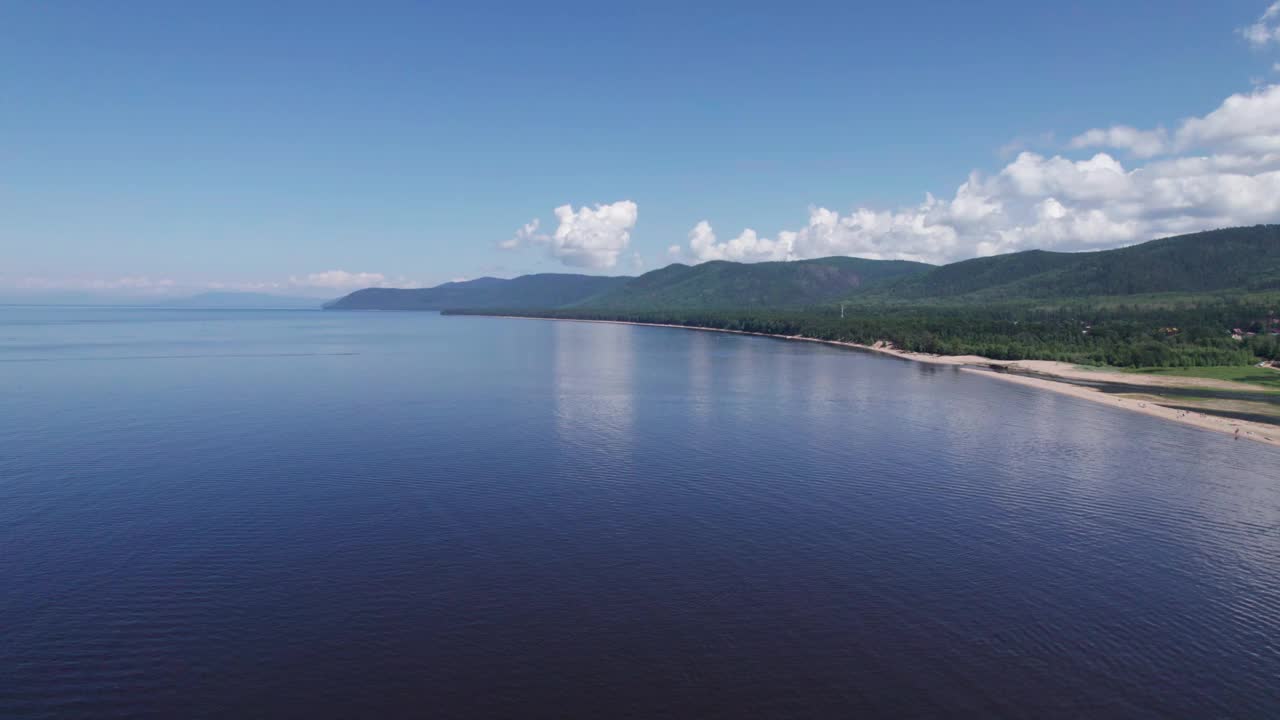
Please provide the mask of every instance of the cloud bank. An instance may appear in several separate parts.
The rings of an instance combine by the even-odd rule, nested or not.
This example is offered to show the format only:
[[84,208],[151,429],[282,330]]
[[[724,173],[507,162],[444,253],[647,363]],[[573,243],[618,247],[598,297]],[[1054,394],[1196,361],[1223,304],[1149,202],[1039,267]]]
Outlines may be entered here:
[[291,276],[286,286],[297,288],[320,288],[346,291],[374,287],[394,287],[399,288],[418,287],[422,285],[403,276],[391,277],[375,272],[351,272],[340,270],[331,270],[323,272],[313,273],[302,276]]
[[206,291],[225,291],[312,295],[319,297],[328,297],[370,287],[417,288],[425,285],[403,276],[389,276],[382,273],[329,270],[301,275],[294,275],[284,280],[241,281],[178,280],[171,278],[160,278],[143,275],[130,275],[115,277],[59,277],[25,276],[9,278],[0,275],[0,288],[30,293],[67,292],[84,292],[126,296],[178,297]]
[[[994,175],[972,172],[948,200],[928,195],[920,205],[892,211],[856,208],[844,214],[822,207],[810,207],[807,225],[765,239],[749,228],[730,240],[719,240],[709,222],[701,221],[689,232],[687,245],[668,248],[673,258],[697,262],[720,259],[745,261],[788,260],[843,255],[882,259],[906,259],[938,263],[1033,248],[1073,251],[1106,248],[1203,229],[1280,221],[1280,84],[1230,96],[1207,115],[1186,118],[1172,132],[1162,128],[1140,129],[1121,125],[1091,129],[1071,139],[1067,150],[1099,150],[1087,158],[1023,152]],[[1280,1],[1259,22],[1280,21]]]
[[513,237],[499,244],[502,249],[513,250],[532,245],[544,246],[550,256],[571,267],[598,269],[614,268],[629,245],[632,231],[638,219],[638,205],[631,200],[623,200],[608,204],[598,204],[593,207],[584,206],[576,210],[568,204],[555,208],[554,213],[559,224],[553,234],[539,233],[540,219],[534,219],[517,230]]

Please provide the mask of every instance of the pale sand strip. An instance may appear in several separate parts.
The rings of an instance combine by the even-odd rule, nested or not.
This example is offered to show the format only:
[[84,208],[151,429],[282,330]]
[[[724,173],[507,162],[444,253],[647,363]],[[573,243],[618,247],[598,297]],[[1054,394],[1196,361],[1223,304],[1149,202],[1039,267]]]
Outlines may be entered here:
[[[1151,401],[1110,395],[1097,389],[1056,381],[1053,377],[1151,386],[1154,390],[1161,387],[1198,387],[1258,391],[1254,386],[1210,379],[1145,376],[1079,368],[1070,364],[1051,361],[1001,361],[974,355],[947,356],[901,351],[882,341],[871,345],[794,336],[685,325],[623,321],[519,316],[469,316],[467,317],[495,317],[660,327],[755,336],[809,342],[853,348],[929,364],[955,366],[962,370],[1005,381],[1038,388],[1155,417],[1280,447],[1280,428],[1266,424],[1185,411],[1163,406]],[[1019,372],[1035,372],[1036,376],[1026,375]],[[1009,371],[996,371],[997,366]]]

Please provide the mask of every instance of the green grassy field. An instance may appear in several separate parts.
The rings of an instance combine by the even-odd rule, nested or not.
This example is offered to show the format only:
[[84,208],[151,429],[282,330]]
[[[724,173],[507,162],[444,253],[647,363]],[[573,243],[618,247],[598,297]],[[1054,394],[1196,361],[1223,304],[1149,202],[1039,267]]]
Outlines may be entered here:
[[1233,366],[1219,367],[1209,366],[1203,367],[1154,368],[1141,368],[1125,370],[1127,372],[1174,377],[1193,377],[1232,381],[1251,384],[1273,391],[1280,392],[1280,370],[1250,366]]

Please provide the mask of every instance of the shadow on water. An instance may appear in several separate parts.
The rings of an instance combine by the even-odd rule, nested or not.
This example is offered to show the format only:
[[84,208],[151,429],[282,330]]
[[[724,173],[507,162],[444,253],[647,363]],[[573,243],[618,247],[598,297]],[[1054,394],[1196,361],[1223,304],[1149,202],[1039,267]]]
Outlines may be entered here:
[[[916,366],[917,374],[921,375],[930,376],[938,375],[943,370],[942,366],[926,363],[917,363]],[[955,371],[954,367],[948,369]]]

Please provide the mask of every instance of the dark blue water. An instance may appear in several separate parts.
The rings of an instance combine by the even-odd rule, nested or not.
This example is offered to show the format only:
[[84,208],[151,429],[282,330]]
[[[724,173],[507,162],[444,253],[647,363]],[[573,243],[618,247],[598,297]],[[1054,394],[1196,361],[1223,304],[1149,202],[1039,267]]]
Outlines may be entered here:
[[811,344],[670,329],[413,314],[0,308],[0,716],[7,718],[202,717],[930,717],[1275,717],[1280,715],[1280,451],[984,377]]

